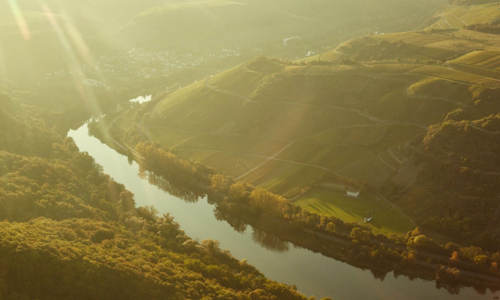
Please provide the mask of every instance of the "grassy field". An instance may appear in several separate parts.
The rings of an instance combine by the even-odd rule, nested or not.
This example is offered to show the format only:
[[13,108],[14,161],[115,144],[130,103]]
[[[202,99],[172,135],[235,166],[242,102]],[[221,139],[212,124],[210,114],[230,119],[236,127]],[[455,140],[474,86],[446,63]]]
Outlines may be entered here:
[[341,167],[358,159],[369,153],[365,150],[360,148],[346,145],[327,145],[303,143],[294,143],[294,144],[278,155],[277,158],[282,159],[295,161],[325,167],[329,169],[335,169]]
[[370,196],[362,196],[359,198],[348,197],[341,193],[320,189],[315,189],[305,195],[294,204],[313,212],[337,217],[347,222],[358,222],[366,217],[371,216],[373,210],[373,220],[366,224],[373,228],[376,233],[387,233],[391,232],[400,233],[404,233],[413,229],[412,223],[404,216],[390,207],[387,203]]
[[255,71],[246,69],[244,66],[240,66],[221,73],[212,77],[209,81],[209,84],[217,88],[230,90],[231,92],[235,92],[244,96],[248,96],[255,91],[255,89],[261,85],[267,77],[273,74],[273,72],[280,72],[284,67],[277,64],[273,64],[276,68],[269,68],[272,70],[263,70]]
[[[464,26],[470,24],[478,24],[489,23],[495,20],[500,17],[500,13],[497,2],[496,3],[481,5],[471,6],[451,6],[444,10],[441,15],[436,15],[443,18],[441,19],[429,27],[430,28],[460,29]],[[447,22],[443,22],[445,18]],[[441,26],[437,25],[438,22]]]
[[496,51],[474,51],[470,53],[469,53],[454,60],[452,62],[461,64],[465,64],[483,66],[489,63],[495,62],[499,60],[500,60],[500,52]]
[[420,65],[414,64],[382,64],[376,63],[378,64],[367,64],[366,66],[372,71],[378,73],[406,73],[419,67],[420,67]]
[[237,177],[253,167],[259,164],[266,159],[242,154],[225,153],[217,151],[192,149],[181,149],[176,151],[179,156],[187,158],[192,161],[198,161],[207,166],[214,168],[219,172],[227,176]]
[[467,73],[458,71],[444,67],[439,66],[425,66],[412,71],[416,73],[423,74],[433,77],[442,78],[465,83],[477,85],[481,85],[489,87],[500,87],[500,81],[490,78],[474,74]]
[[451,81],[439,78],[427,78],[410,86],[407,90],[409,94],[422,97],[434,97],[456,101],[462,103],[467,104],[471,103],[474,97],[474,93],[478,90],[483,89],[482,87],[469,85]]
[[[489,78],[500,80],[500,72],[486,68],[473,66],[471,65],[460,64],[450,63],[450,65],[454,70],[471,74],[482,76]],[[498,61],[493,64],[500,63]]]
[[300,193],[303,188],[310,185],[312,181],[317,181],[326,171],[317,168],[304,166],[292,163],[277,161],[270,161],[242,178],[240,179],[255,186],[269,190],[275,193],[280,194],[287,198],[293,197]]
[[389,167],[382,162],[379,158],[377,154],[373,154],[362,157],[363,158],[336,170],[337,173],[347,178],[352,178],[360,182],[368,182],[375,187],[381,187],[384,183],[387,180],[394,174],[394,170]]

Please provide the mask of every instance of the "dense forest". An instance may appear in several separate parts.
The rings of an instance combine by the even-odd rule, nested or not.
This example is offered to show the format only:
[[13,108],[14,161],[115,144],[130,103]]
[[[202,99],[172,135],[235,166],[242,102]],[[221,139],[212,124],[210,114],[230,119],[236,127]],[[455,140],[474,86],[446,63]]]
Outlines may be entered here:
[[46,121],[38,116],[38,108],[28,104],[21,98],[16,98],[4,91],[0,99],[0,131],[2,135],[0,146],[0,220],[0,270],[0,299],[166,299],[277,299],[307,299],[292,287],[270,281],[245,261],[237,261],[229,252],[220,250],[217,241],[205,240],[199,243],[187,237],[170,215],[159,216],[153,207],[136,207],[133,194],[102,172],[102,168],[86,153],[81,153],[71,138],[65,138],[54,130],[56,123],[49,127]]

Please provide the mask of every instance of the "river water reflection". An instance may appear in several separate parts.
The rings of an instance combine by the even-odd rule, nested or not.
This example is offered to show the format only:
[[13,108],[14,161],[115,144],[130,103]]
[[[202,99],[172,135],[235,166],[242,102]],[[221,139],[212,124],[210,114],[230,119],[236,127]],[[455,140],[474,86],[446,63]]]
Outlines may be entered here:
[[489,291],[481,294],[471,288],[460,289],[458,294],[453,295],[444,289],[437,289],[435,282],[418,279],[412,280],[404,276],[396,277],[391,272],[383,278],[374,275],[371,271],[360,269],[288,243],[249,226],[242,232],[235,231],[226,221],[218,221],[214,214],[214,206],[207,203],[206,199],[200,199],[195,195],[164,183],[159,184],[154,177],[139,176],[139,166],[93,137],[89,136],[87,124],[71,132],[67,135],[73,138],[81,151],[87,151],[103,168],[104,172],[113,177],[116,181],[125,185],[127,189],[134,193],[137,206],[153,205],[162,213],[170,213],[190,237],[196,240],[215,239],[219,241],[221,249],[228,249],[238,259],[246,259],[269,278],[284,283],[297,285],[298,290],[309,296],[314,295],[319,299],[326,296],[335,299],[493,299],[495,295]]

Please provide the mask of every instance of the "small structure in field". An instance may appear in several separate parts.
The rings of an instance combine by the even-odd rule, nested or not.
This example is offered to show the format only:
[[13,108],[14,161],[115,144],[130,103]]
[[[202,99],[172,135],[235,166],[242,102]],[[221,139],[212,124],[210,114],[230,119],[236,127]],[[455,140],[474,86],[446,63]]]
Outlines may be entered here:
[[357,191],[353,189],[349,188],[346,191],[347,196],[356,198],[360,195],[360,191],[358,189]]

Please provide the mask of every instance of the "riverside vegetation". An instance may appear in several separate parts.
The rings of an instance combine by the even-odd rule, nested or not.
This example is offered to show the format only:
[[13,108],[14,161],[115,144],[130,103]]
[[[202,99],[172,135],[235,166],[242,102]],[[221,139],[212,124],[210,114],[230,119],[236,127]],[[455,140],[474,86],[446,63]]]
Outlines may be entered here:
[[[481,32],[470,24],[464,29],[442,29],[432,22],[425,30],[381,35],[367,35],[344,43],[332,50],[305,60],[291,61],[261,57],[168,95],[158,95],[153,102],[138,110],[126,112],[113,128],[113,137],[131,145],[152,140],[157,144],[148,146],[166,151],[184,161],[200,161],[189,168],[192,175],[203,169],[208,173],[195,184],[207,186],[209,179],[226,182],[223,189],[211,181],[208,191],[221,190],[226,197],[216,201],[220,210],[252,224],[266,210],[270,220],[293,227],[297,222],[302,230],[351,239],[352,230],[367,232],[365,242],[383,246],[397,252],[393,259],[398,262],[416,260],[409,269],[428,267],[446,265],[445,269],[438,269],[437,278],[455,281],[468,270],[485,274],[474,284],[485,284],[487,276],[496,276],[499,221],[497,148],[500,136],[496,125],[500,111],[498,104],[498,36]],[[378,226],[349,224],[327,215],[320,216],[293,205],[286,200],[299,198],[323,185],[328,183],[350,185],[367,194],[382,194],[419,225],[421,229],[402,235],[377,236]],[[374,250],[362,243],[344,253],[360,251],[373,268],[373,260],[368,259]],[[233,183],[248,193],[245,197],[230,196]],[[346,256],[342,260],[358,263],[363,255]],[[296,239],[296,243],[310,247],[316,242]],[[471,15],[483,7],[467,7]],[[290,240],[295,238],[284,230],[281,235]],[[337,230],[327,231],[328,223],[333,223]],[[154,171],[158,164],[144,163]],[[496,3],[483,8],[497,10]],[[258,203],[269,202],[264,210]],[[393,227],[393,233],[404,231]],[[250,197],[263,197],[266,202]]]
[[38,109],[22,98],[22,91],[4,84],[0,106],[0,130],[2,137],[0,144],[0,241],[0,299],[7,299],[143,299],[284,299],[307,299],[292,287],[270,281],[245,261],[236,260],[229,252],[219,249],[217,241],[205,240],[199,243],[187,237],[176,222],[167,214],[160,217],[153,207],[135,207],[134,195],[103,172],[88,154],[80,152],[71,138],[63,138],[38,115]]
[[[96,1],[39,2],[30,0],[0,4],[3,21],[0,27],[0,221],[0,299],[308,299],[294,287],[274,282],[243,260],[239,262],[213,240],[193,241],[168,214],[159,217],[154,207],[135,207],[134,194],[105,174],[88,154],[80,152],[71,138],[64,138],[68,130],[95,116],[89,127],[94,135],[141,164],[142,174],[161,188],[188,200],[207,194],[216,216],[240,232],[248,225],[295,244],[366,269],[381,277],[388,272],[433,280],[455,294],[463,284],[481,290],[498,288],[500,211],[498,200],[498,99],[500,47],[494,21],[498,5],[461,0],[430,18],[429,10],[435,10],[446,1],[388,1],[364,6],[362,0],[341,4],[323,0],[311,5],[298,1],[275,1],[271,7],[261,1],[203,1],[194,4],[171,0],[159,7],[156,2]],[[360,224],[333,217],[325,209],[321,215],[292,203],[322,189],[318,202],[327,201],[332,192],[327,186],[359,189],[378,222]],[[156,70],[159,54],[146,56],[141,64],[118,64],[142,76],[117,74],[111,62],[142,46],[150,51],[164,51],[169,45],[210,62],[200,66]],[[233,57],[212,61],[214,49],[222,45]],[[141,105],[129,104],[129,99],[152,93],[152,102]],[[250,56],[284,54],[285,60],[259,56],[243,64]],[[284,43],[282,38],[299,32],[303,36]],[[207,15],[226,20],[216,26]],[[394,29],[418,31],[380,34]],[[331,50],[326,47],[355,36]],[[107,66],[110,77],[97,67]],[[172,35],[175,23],[184,24]],[[242,35],[250,30],[251,40]]]

